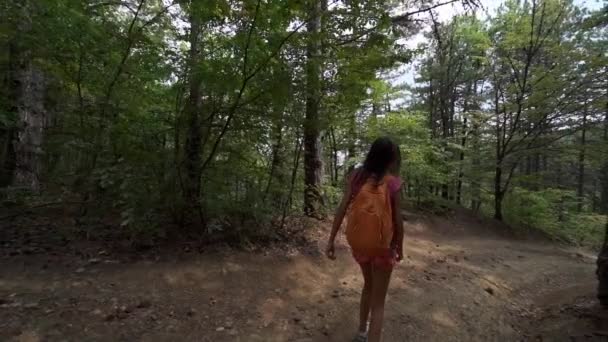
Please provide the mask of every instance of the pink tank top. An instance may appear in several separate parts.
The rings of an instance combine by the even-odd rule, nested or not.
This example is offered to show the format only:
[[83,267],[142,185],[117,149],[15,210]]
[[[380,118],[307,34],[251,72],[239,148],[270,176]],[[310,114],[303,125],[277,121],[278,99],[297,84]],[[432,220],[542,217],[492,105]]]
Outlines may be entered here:
[[[399,191],[403,183],[401,178],[397,176],[391,176],[389,177],[388,178],[388,188],[391,196],[395,196]],[[353,181],[356,176],[357,172],[360,170],[356,170],[350,175],[349,180],[349,185],[353,194],[354,195],[359,189],[355,189],[356,184],[353,184]]]

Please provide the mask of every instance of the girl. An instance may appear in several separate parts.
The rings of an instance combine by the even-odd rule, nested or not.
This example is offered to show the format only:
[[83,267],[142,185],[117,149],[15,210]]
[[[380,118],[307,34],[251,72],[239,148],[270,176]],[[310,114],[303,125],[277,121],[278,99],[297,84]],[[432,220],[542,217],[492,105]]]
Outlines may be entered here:
[[[327,258],[335,259],[334,242],[348,208],[346,235],[354,257],[360,266],[365,281],[361,296],[359,330],[354,342],[379,342],[381,338],[385,300],[393,266],[402,259],[403,225],[400,215],[400,197],[401,179],[391,174],[398,174],[400,163],[400,148],[388,138],[379,138],[373,143],[362,167],[353,171],[349,178],[348,185],[341,203],[336,212],[326,251]],[[368,331],[368,319],[371,312],[371,318]]]

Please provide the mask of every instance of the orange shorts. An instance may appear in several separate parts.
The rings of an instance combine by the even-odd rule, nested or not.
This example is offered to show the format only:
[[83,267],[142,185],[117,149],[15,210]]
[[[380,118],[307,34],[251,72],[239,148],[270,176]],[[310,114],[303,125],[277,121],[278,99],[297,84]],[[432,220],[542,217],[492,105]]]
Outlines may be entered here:
[[373,266],[385,269],[392,269],[397,262],[397,257],[396,252],[392,249],[387,249],[384,253],[374,256],[370,256],[359,253],[353,250],[352,252],[353,256],[357,263],[361,265],[365,265],[371,263]]

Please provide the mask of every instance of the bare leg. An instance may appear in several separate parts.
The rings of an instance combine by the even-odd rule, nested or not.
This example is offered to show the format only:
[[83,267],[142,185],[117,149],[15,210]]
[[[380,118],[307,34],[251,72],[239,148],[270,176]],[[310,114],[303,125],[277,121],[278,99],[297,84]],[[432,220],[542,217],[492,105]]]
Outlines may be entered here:
[[370,262],[365,264],[360,264],[360,265],[364,280],[364,284],[361,295],[360,309],[360,313],[359,332],[364,333],[367,331],[367,324],[370,312],[370,305],[372,289],[372,266]]
[[392,269],[389,269],[372,266],[372,280],[371,309],[371,317],[370,328],[368,338],[368,342],[380,342],[382,333],[384,314],[385,301],[388,287],[390,280]]

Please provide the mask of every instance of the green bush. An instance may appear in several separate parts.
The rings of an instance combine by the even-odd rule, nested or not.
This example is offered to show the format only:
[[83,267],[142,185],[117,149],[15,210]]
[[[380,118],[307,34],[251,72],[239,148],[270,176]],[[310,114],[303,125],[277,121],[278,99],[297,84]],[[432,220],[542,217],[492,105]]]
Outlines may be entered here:
[[532,191],[520,188],[516,188],[506,196],[504,204],[505,219],[507,223],[515,227],[529,229],[538,229],[557,239],[573,244],[595,248],[599,248],[603,240],[605,226],[607,218],[603,215],[576,211],[576,196],[574,192],[555,189],[547,189],[540,191]]
[[589,246],[598,249],[601,247],[603,241],[604,233],[607,217],[603,215],[593,214],[582,214],[572,215],[564,225],[560,226],[558,232],[562,233],[564,237],[568,237],[570,241],[578,245]]
[[505,199],[504,206],[505,220],[512,225],[522,227],[530,227],[541,228],[545,230],[552,230],[558,226],[558,216],[555,212],[551,200],[544,196],[542,192],[535,192],[520,188],[515,188]]

